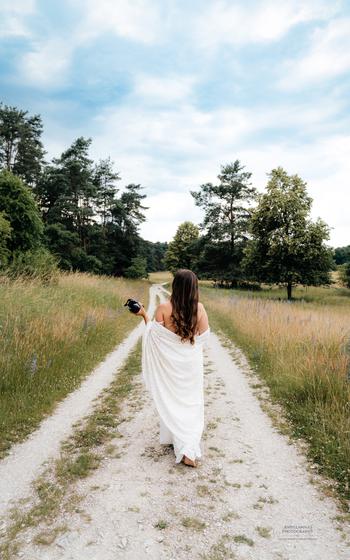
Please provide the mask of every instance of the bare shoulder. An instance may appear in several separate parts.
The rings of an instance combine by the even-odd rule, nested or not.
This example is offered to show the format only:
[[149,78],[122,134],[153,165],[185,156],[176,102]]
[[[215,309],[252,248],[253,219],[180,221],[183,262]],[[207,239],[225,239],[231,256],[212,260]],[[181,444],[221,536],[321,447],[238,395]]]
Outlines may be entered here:
[[198,309],[200,312],[201,313],[202,313],[206,311],[204,306],[202,302],[198,302]]
[[204,332],[208,327],[209,325],[208,321],[208,317],[204,306],[201,302],[198,302],[198,322],[197,326],[200,333]]
[[157,309],[156,307],[156,312],[166,313],[169,309],[169,303],[167,302],[162,303],[158,304]]
[[155,317],[156,321],[162,321],[164,320],[164,316],[166,313],[165,303],[160,303],[157,307],[155,311]]

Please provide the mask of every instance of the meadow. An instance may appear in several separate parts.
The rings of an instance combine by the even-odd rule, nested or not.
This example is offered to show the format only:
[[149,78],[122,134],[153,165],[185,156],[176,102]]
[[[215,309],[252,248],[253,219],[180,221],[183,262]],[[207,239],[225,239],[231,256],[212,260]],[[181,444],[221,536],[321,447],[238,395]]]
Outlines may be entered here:
[[[295,288],[293,302],[286,302],[285,290],[275,287],[254,291],[214,288],[212,282],[200,281],[200,298],[208,312],[211,329],[220,330],[245,353],[251,365],[269,387],[272,398],[283,406],[294,436],[304,438],[309,444],[309,456],[319,464],[320,471],[334,478],[341,496],[350,497],[350,291],[338,286],[327,288]],[[6,455],[13,443],[22,440],[37,427],[43,417],[51,413],[58,402],[79,386],[83,378],[137,325],[137,321],[122,305],[129,296],[148,304],[149,281],[117,279],[78,273],[59,275],[57,282],[46,286],[35,280],[1,281],[0,286],[0,457]],[[150,282],[167,283],[166,288],[170,290],[171,276],[167,271],[150,274]]]
[[278,288],[249,293],[245,291],[213,288],[209,283],[201,282],[200,298],[206,307],[212,329],[219,329],[245,353],[251,365],[269,387],[272,399],[282,404],[292,429],[292,436],[304,438],[308,443],[308,454],[319,466],[319,471],[335,479],[340,496],[350,498],[350,290],[335,288],[296,288],[295,293],[296,300],[290,303],[283,299],[284,293]]
[[[301,286],[299,285],[293,288],[293,302],[304,303],[312,303],[320,305],[345,306],[350,306],[350,290],[339,285],[312,287],[314,286]],[[224,288],[218,288],[223,293],[246,298],[252,298],[283,301],[287,299],[286,294],[286,288],[276,285],[269,285],[261,284],[261,290],[251,289],[242,289],[236,288],[232,289]],[[199,282],[201,287],[213,287],[213,281],[203,280]]]
[[128,297],[133,297],[142,301],[146,306],[148,302],[149,281],[143,280],[124,280],[78,273],[70,274],[61,273],[56,282],[46,286],[35,280],[22,280],[10,281],[3,278],[0,284],[0,327],[1,331],[0,346],[0,457],[5,456],[13,443],[22,440],[37,427],[44,416],[50,414],[58,402],[80,385],[82,379],[140,322],[122,306]]

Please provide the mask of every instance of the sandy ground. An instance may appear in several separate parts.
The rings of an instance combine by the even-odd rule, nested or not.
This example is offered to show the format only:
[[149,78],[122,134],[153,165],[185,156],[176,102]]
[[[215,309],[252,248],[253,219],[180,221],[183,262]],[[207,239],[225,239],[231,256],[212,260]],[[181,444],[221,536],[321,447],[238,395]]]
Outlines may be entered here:
[[[79,482],[78,489],[85,497],[81,505],[85,512],[85,518],[77,514],[66,515],[63,521],[69,525],[69,531],[49,546],[36,546],[31,543],[30,532],[20,556],[26,560],[78,560],[153,559],[196,559],[219,560],[229,558],[263,560],[348,560],[350,556],[350,535],[337,530],[337,524],[332,519],[338,512],[334,502],[309,481],[310,473],[305,457],[287,437],[280,434],[262,408],[251,386],[257,380],[236,362],[231,350],[212,332],[205,354],[206,425],[202,444],[203,458],[198,469],[175,464],[171,447],[159,445],[158,418],[150,397],[145,391],[140,377],[135,382],[135,388],[123,410],[125,420],[119,427],[124,437],[114,442],[121,453],[116,457],[106,457],[99,469],[90,477]],[[153,286],[151,301],[161,290],[160,286]]]

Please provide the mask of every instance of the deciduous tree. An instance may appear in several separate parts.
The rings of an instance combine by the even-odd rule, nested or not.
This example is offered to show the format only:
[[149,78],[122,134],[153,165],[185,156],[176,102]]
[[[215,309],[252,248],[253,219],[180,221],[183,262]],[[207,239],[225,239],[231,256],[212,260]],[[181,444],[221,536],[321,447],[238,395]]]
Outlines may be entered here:
[[194,250],[195,243],[199,237],[199,227],[189,221],[186,221],[179,225],[173,240],[169,244],[167,251],[164,257],[166,269],[174,273],[180,268],[194,268],[194,263],[196,256]]
[[329,237],[329,228],[320,218],[314,222],[310,219],[310,214],[312,199],[308,196],[305,182],[297,175],[288,175],[286,171],[280,167],[270,172],[266,193],[260,195],[257,208],[253,212],[251,218],[251,232],[253,237],[246,251],[245,265],[247,270],[254,279],[269,283],[277,283],[286,285],[288,299],[292,299],[292,288],[294,284],[315,285],[326,284],[330,283],[330,271],[332,267],[332,251],[324,243]]
[[0,211],[4,219],[10,224],[11,230],[11,234],[8,238],[7,243],[7,247],[10,253],[17,251],[23,252],[29,250],[39,247],[42,243],[43,225],[39,210],[36,203],[31,189],[23,183],[21,179],[8,171],[0,171]]

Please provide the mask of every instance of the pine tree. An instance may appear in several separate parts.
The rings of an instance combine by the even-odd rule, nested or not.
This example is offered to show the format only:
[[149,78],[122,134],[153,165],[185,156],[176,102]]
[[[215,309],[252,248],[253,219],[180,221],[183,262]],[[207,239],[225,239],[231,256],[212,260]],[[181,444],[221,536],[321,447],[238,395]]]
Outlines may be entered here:
[[44,160],[45,152],[42,145],[41,138],[43,127],[40,115],[28,116],[28,112],[20,110],[15,107],[11,107],[0,103],[0,166],[4,169],[12,172],[20,177],[24,182],[30,186],[35,186],[39,178]]
[[201,227],[204,237],[197,248],[202,250],[198,263],[199,271],[205,275],[235,285],[243,276],[241,265],[243,251],[248,239],[248,227],[250,212],[249,206],[257,191],[250,184],[251,173],[246,171],[240,160],[234,162],[221,167],[221,172],[218,176],[219,184],[215,185],[208,183],[201,185],[200,192],[190,191],[197,205],[204,210],[204,218]]

